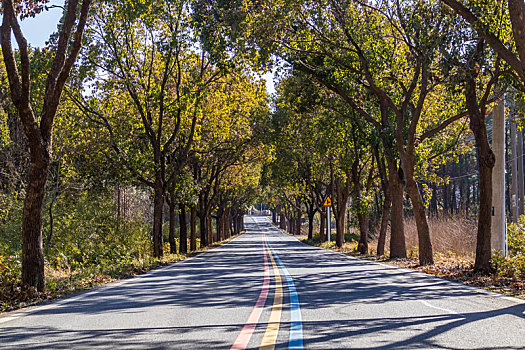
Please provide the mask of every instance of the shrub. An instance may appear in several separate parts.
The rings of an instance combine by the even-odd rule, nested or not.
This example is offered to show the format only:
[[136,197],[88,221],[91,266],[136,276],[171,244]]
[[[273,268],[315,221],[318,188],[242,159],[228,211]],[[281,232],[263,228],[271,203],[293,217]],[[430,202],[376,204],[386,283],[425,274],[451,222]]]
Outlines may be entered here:
[[496,253],[492,259],[492,263],[496,274],[498,275],[516,280],[521,279],[525,279],[525,216],[520,216],[517,223],[510,223],[507,228],[508,257],[504,257],[500,252]]
[[525,215],[520,216],[517,223],[510,223],[507,228],[507,233],[508,247],[510,254],[515,254],[520,253],[525,254]]

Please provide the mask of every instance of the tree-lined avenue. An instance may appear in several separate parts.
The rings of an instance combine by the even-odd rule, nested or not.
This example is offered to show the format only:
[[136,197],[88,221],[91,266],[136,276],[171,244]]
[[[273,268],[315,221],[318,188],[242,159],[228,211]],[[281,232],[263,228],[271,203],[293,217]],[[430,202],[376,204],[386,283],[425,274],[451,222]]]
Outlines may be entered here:
[[[423,348],[471,349],[521,349],[525,347],[525,304],[517,299],[499,296],[476,289],[457,285],[436,278],[390,266],[352,258],[333,252],[308,246],[274,228],[265,217],[245,217],[247,233],[220,247],[188,260],[127,280],[111,284],[106,287],[41,306],[5,315],[0,318],[0,347],[33,349],[46,348],[140,348],[221,349],[230,348],[245,325],[264,287],[265,265],[270,279],[267,297],[255,328],[247,343],[247,348],[258,348],[269,325],[270,316],[275,305],[276,271],[280,274],[280,286],[282,293],[282,307],[275,348],[287,348],[291,345],[290,326],[299,311],[305,348],[339,348],[396,349]],[[296,288],[299,304],[292,313],[290,280]],[[264,258],[265,251],[274,253]]]

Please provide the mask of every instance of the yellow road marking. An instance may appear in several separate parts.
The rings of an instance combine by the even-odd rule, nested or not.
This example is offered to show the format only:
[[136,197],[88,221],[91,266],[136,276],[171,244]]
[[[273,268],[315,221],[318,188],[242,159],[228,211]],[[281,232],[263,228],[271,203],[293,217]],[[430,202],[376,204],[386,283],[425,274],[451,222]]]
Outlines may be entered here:
[[282,310],[283,291],[282,286],[282,281],[279,269],[276,263],[272,253],[266,243],[266,248],[269,254],[271,261],[273,269],[273,273],[275,277],[275,292],[274,301],[271,312],[267,327],[260,345],[260,349],[267,350],[273,350],[275,346],[279,329]]

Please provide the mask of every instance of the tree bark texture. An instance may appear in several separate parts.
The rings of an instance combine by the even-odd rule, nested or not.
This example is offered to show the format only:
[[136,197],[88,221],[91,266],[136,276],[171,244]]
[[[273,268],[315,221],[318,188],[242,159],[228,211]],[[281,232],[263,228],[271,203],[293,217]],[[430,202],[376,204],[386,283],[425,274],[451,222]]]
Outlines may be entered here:
[[297,215],[296,222],[296,228],[295,230],[297,235],[301,235],[302,227],[302,211],[300,202],[298,200],[298,205],[296,215]]
[[286,223],[285,214],[282,212],[280,212],[279,219],[279,225],[280,229],[285,230],[286,228]]
[[388,158],[390,194],[391,196],[391,228],[390,251],[390,258],[407,258],[404,231],[403,206],[404,193],[404,177],[398,170],[402,171],[397,165],[395,159]]
[[367,209],[363,207],[361,200],[361,182],[359,168],[359,158],[356,153],[356,158],[352,165],[352,179],[354,187],[354,195],[357,214],[358,221],[360,232],[360,236],[358,244],[358,252],[362,254],[368,254],[368,239],[369,221],[369,217],[366,211]]
[[377,248],[377,256],[381,256],[385,254],[385,248],[386,236],[388,227],[388,223],[390,219],[391,197],[390,199],[389,189],[384,194],[384,200],[382,210],[380,230],[378,239]]
[[196,237],[196,231],[197,211],[195,205],[190,208],[190,250],[194,252],[197,248]]
[[433,256],[433,252],[429,228],[425,212],[423,201],[417,184],[413,177],[409,175],[408,179],[407,190],[411,199],[414,210],[414,215],[417,227],[419,251],[419,263],[421,266],[434,264]]
[[308,214],[308,239],[311,240],[313,239],[313,229],[315,213],[317,213],[314,211],[310,211]]
[[163,256],[163,237],[162,233],[163,221],[164,197],[165,192],[163,188],[163,184],[159,174],[158,173],[156,182],[155,183],[154,194],[153,233],[153,255],[155,258],[159,258]]
[[212,218],[211,213],[208,212],[206,215],[207,216],[206,220],[208,235],[208,244],[211,244],[215,242],[216,241],[212,227]]
[[175,226],[176,216],[176,204],[175,204],[173,196],[172,195],[172,199],[169,202],[169,233],[168,237],[170,248],[170,254],[175,254],[177,253],[177,249],[175,236],[176,224]]
[[34,163],[32,158],[23,210],[22,237],[22,283],[26,286],[34,286],[40,291],[45,290],[44,260],[42,230],[42,210],[45,193],[45,188],[49,167],[49,160],[39,164]]
[[200,247],[202,248],[208,245],[207,238],[207,230],[206,215],[203,214],[199,216],[200,226],[199,224],[200,234]]
[[179,236],[180,236],[179,251],[182,254],[187,253],[188,249],[188,244],[187,225],[186,210],[186,206],[183,204],[179,204],[179,225],[180,229]]

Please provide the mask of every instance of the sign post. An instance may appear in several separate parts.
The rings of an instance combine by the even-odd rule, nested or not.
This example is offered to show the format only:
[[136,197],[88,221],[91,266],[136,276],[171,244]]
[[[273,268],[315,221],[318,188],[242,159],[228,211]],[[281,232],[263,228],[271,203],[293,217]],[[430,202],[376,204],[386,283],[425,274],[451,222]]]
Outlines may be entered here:
[[323,205],[325,207],[327,207],[327,227],[328,231],[327,238],[327,242],[330,242],[331,236],[331,214],[330,216],[331,201],[330,197],[327,197]]

